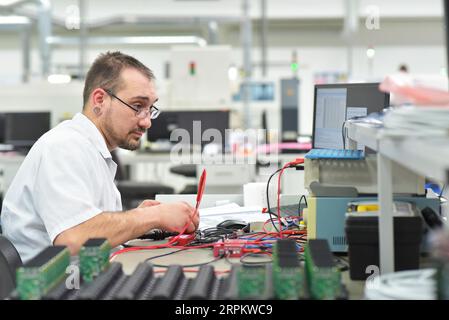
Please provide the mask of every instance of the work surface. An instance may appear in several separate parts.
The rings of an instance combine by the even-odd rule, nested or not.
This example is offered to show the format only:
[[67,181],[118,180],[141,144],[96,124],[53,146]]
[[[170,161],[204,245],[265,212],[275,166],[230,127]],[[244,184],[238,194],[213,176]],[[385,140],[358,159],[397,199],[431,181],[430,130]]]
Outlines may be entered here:
[[[216,259],[211,249],[191,249],[179,252],[169,255],[153,259],[151,258],[175,251],[180,249],[162,248],[164,249],[146,250],[142,250],[123,253],[114,257],[111,261],[121,263],[125,274],[131,274],[139,263],[147,260],[155,264],[162,265],[178,264],[187,266],[210,262]],[[363,293],[365,281],[356,281],[350,280],[348,270],[342,272],[342,280],[347,288],[350,300],[356,300],[363,299]],[[218,275],[225,273],[231,269],[233,263],[239,264],[239,258],[232,258],[224,259],[224,258],[210,263],[214,268]],[[153,242],[149,241],[136,240],[128,242],[128,245],[141,246],[158,244],[164,242],[158,241]],[[267,261],[267,256],[254,257],[250,256],[244,261]],[[185,273],[187,277],[195,277],[195,272],[189,272],[198,269],[198,267],[186,267],[185,270],[190,271]],[[155,266],[156,272],[162,272],[166,269]],[[346,255],[341,255],[341,259],[347,260]]]

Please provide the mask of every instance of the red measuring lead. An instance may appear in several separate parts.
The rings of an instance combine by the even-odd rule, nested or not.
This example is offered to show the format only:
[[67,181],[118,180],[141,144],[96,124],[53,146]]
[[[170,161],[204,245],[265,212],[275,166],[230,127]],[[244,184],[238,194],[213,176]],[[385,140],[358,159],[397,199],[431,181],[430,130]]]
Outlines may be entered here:
[[[195,214],[199,214],[199,211],[198,211],[204,191],[205,187],[206,179],[206,171],[204,168],[198,184],[198,190],[196,200]],[[190,221],[185,225],[181,233],[176,236],[172,237],[170,241],[169,240],[169,245],[173,245],[173,244],[178,242],[181,237],[183,236],[187,229],[193,217],[191,217]]]
[[196,200],[196,210],[198,210],[200,205],[201,200],[204,192],[206,180],[206,171],[204,168],[203,171],[199,181],[198,190]]

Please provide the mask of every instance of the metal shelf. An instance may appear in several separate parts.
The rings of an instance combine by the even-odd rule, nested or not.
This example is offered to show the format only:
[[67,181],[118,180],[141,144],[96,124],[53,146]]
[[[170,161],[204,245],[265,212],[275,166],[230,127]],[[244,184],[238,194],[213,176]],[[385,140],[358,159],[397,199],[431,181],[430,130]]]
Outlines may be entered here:
[[348,142],[348,146],[355,149],[357,145],[352,145],[351,140],[357,142],[366,146],[373,150],[378,151],[378,141],[377,137],[378,133],[378,128],[371,125],[360,123],[356,123],[348,122],[347,133],[350,140]]
[[393,161],[411,170],[420,175],[438,180],[443,182],[447,182],[449,169],[449,139],[440,137],[436,138],[398,137],[387,136],[384,130],[367,124],[357,123],[348,123],[348,146],[354,148],[358,142],[367,146],[377,152],[378,161],[377,165],[378,175],[378,195],[380,211],[379,220],[379,233],[380,267],[382,273],[387,273],[394,272],[394,244],[393,221],[393,211],[392,167],[391,162]]
[[445,138],[392,138],[382,137],[379,142],[379,152],[386,157],[421,175],[443,182],[447,181],[447,173],[449,169],[449,139]]

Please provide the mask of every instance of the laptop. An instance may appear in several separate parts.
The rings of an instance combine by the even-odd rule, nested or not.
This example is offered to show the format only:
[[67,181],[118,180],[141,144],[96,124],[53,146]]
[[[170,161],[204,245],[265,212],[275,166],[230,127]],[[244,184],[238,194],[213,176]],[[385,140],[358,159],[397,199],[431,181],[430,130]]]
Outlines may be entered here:
[[[365,146],[358,145],[358,150],[345,150],[344,145],[344,137],[343,126],[346,120],[359,117],[363,117],[375,112],[380,112],[385,108],[389,106],[389,94],[379,90],[379,83],[348,83],[344,84],[327,84],[315,85],[313,121],[312,150],[306,156],[306,158],[313,159],[325,158],[338,159],[359,159],[364,157],[365,150]],[[366,150],[368,154],[371,151]]]

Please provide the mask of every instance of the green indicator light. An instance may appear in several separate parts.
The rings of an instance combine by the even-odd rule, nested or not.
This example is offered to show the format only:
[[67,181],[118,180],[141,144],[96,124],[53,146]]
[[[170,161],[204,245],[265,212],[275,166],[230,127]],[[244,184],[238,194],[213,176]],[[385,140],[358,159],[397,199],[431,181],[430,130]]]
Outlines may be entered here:
[[296,63],[291,63],[291,70],[293,71],[297,71],[299,67],[298,63],[294,62]]
[[193,62],[192,61],[189,65],[189,72],[191,76],[194,76],[196,73],[196,64]]

